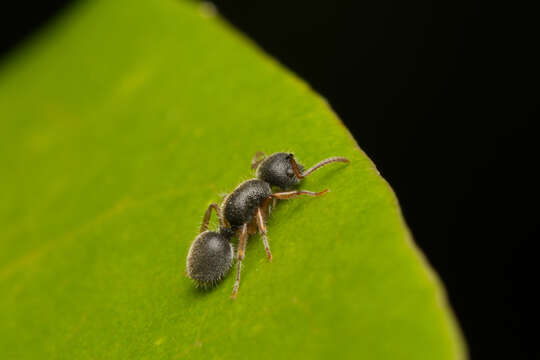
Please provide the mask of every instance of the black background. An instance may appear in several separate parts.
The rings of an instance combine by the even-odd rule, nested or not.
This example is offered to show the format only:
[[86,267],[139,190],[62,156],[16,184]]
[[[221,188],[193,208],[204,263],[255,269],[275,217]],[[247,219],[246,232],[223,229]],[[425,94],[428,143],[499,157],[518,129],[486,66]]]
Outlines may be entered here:
[[[215,4],[221,14],[273,56],[308,82],[327,99],[395,190],[416,240],[445,283],[450,300],[464,332],[472,358],[540,358],[540,352],[534,346],[538,332],[533,313],[537,304],[531,292],[538,287],[533,246],[538,239],[538,133],[535,126],[539,103],[538,80],[538,29],[532,8],[507,4],[497,7],[494,3],[384,0],[375,2],[343,1],[236,1],[216,0]],[[65,7],[70,1],[37,2],[2,10],[1,55],[5,55]]]

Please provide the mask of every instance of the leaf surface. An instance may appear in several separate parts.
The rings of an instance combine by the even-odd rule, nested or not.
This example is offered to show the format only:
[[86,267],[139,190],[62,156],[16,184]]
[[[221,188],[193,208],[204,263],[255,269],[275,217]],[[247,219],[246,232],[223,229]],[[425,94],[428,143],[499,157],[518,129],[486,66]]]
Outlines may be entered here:
[[[464,357],[464,345],[438,280],[416,248],[403,221],[395,195],[325,102],[307,86],[213,14],[210,7],[190,2],[160,1],[98,1],[78,3],[35,39],[4,62],[0,74],[0,294],[0,358],[5,359],[65,358],[70,359],[140,358],[269,359],[322,358],[454,359]],[[300,187],[314,191],[332,189],[323,197],[280,201],[267,224],[274,261],[268,264],[259,235],[250,237],[238,299],[230,301],[235,268],[213,291],[198,291],[183,274],[188,247],[196,235],[205,209],[244,180],[254,176],[249,167],[252,156],[259,150],[269,153],[291,150],[306,167],[328,156],[347,156],[352,163],[328,165],[307,178]]]

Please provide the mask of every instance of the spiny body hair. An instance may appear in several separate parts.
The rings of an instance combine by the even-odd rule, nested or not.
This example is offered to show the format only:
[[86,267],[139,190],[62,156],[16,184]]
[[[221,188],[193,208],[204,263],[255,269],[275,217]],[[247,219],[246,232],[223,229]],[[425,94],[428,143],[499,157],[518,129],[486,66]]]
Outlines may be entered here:
[[187,272],[189,277],[194,280],[195,284],[199,287],[207,288],[213,286],[223,278],[227,273],[232,265],[234,252],[230,241],[232,234],[229,228],[223,231],[218,232],[210,231],[205,231],[198,235],[190,247],[187,258]]

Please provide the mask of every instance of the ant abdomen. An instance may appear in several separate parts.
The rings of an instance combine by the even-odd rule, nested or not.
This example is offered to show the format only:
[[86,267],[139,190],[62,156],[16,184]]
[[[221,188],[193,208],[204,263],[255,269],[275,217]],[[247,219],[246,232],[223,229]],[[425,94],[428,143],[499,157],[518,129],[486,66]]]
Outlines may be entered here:
[[204,231],[196,237],[191,246],[187,258],[187,273],[189,277],[195,281],[198,286],[207,287],[213,286],[223,278],[229,270],[232,264],[233,258],[233,249],[228,237],[221,233],[210,231]]

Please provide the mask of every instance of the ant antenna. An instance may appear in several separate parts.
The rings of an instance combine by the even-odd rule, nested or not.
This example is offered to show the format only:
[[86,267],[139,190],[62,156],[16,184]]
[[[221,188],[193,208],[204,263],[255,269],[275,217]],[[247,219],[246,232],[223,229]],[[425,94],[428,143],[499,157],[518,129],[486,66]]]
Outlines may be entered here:
[[303,173],[301,174],[298,168],[298,166],[293,156],[290,157],[290,158],[294,173],[299,179],[303,179],[304,178],[316,170],[330,163],[337,162],[341,162],[348,163],[351,161],[350,160],[344,157],[333,157],[326,159],[323,160],[313,166],[309,169]]

